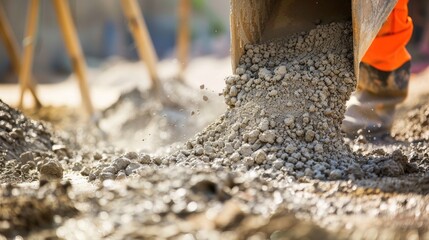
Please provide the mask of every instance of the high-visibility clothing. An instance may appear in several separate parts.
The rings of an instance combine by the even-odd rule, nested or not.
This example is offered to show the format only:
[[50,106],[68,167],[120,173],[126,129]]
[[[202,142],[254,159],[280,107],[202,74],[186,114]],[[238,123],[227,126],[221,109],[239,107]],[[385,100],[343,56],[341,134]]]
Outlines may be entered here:
[[399,0],[395,7],[382,27],[371,45],[364,56],[362,62],[366,63],[380,70],[387,71],[392,71],[398,68],[411,59],[411,56],[407,50],[406,45],[410,40],[413,30],[413,24],[411,19],[408,15],[408,0]]

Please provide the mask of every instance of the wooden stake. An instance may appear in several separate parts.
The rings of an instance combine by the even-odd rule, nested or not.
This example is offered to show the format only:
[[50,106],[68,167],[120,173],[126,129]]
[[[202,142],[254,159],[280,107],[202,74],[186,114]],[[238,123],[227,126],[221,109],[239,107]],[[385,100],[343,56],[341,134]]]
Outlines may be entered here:
[[178,10],[179,23],[177,37],[177,57],[180,65],[180,69],[179,76],[182,81],[184,76],[184,75],[189,59],[190,33],[189,21],[191,12],[191,5],[190,0],[180,0]]
[[53,4],[56,12],[60,27],[62,31],[63,38],[76,75],[78,80],[79,85],[82,99],[86,110],[90,116],[94,116],[94,110],[91,99],[87,81],[86,64],[79,41],[77,35],[76,31],[71,15],[69,7],[67,0],[53,0]]
[[19,68],[19,58],[14,60],[15,67],[19,69],[20,95],[18,106],[19,108],[23,108],[23,100],[25,91],[28,87],[32,93],[36,101],[36,105],[40,105],[40,102],[37,97],[35,91],[34,86],[30,78],[33,63],[34,49],[35,44],[38,25],[39,12],[40,0],[30,0],[29,4],[26,27],[26,32],[23,41],[23,55],[21,68]]
[[152,88],[155,89],[160,90],[161,86],[159,78],[157,71],[157,63],[158,59],[151,39],[145,22],[142,16],[138,3],[134,0],[121,0],[122,5],[124,13],[127,19],[129,28],[133,35],[137,48],[140,58],[145,61],[149,72],[152,83]]
[[18,76],[19,74],[20,64],[20,60],[17,41],[15,39],[5,12],[2,5],[0,3],[0,37],[3,39],[7,53],[11,62],[13,69]]
[[[0,5],[0,36],[3,40],[4,43],[15,74],[19,77],[20,75],[21,64],[20,60],[18,44],[15,38],[9,22],[6,16],[6,14],[1,4]],[[32,94],[37,108],[41,107],[42,105],[36,93],[35,84],[31,76],[28,80],[28,85],[26,86],[30,91],[31,95]],[[22,106],[22,102],[20,105]]]

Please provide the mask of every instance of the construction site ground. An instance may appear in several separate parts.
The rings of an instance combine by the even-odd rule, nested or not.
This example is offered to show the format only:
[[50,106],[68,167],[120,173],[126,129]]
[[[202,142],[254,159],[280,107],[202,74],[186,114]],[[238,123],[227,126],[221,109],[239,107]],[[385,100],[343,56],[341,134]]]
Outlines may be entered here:
[[[59,83],[39,85],[39,92],[45,107],[39,110],[25,109],[24,113],[28,118],[43,122],[46,132],[50,134],[49,143],[41,142],[40,148],[28,149],[11,161],[0,163],[0,239],[21,236],[26,239],[268,239],[429,239],[429,105],[427,101],[429,94],[429,69],[412,77],[408,99],[398,108],[394,130],[402,141],[389,144],[371,144],[364,142],[347,142],[354,152],[363,156],[380,156],[397,161],[405,161],[412,170],[403,170],[388,176],[350,180],[321,180],[303,177],[296,181],[285,179],[275,182],[251,172],[226,172],[221,169],[195,168],[179,164],[175,167],[162,167],[160,156],[169,154],[218,118],[227,109],[223,97],[219,95],[225,86],[224,77],[230,75],[230,58],[218,59],[208,57],[192,60],[185,76],[186,84],[179,83],[175,76],[177,71],[175,62],[165,61],[159,65],[167,92],[172,99],[177,99],[178,106],[167,106],[152,101],[147,74],[141,64],[115,61],[90,71],[92,98],[100,113],[98,126],[89,124],[80,107],[80,97],[73,76]],[[17,103],[20,88],[12,83],[0,86],[1,101],[13,106]],[[102,169],[124,164],[128,165],[113,178]],[[37,134],[38,123],[22,123]],[[134,161],[144,165],[135,175],[132,168]],[[49,159],[39,165],[37,158]]]

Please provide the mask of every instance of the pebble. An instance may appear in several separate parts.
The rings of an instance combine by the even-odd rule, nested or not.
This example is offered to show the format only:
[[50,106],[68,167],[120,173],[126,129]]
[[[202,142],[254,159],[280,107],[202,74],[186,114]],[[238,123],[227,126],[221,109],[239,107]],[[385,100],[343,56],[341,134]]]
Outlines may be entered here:
[[42,165],[41,166],[39,172],[40,174],[39,179],[42,180],[55,180],[62,179],[63,175],[63,169],[60,163],[56,161],[51,160],[46,163]]
[[143,164],[150,164],[152,161],[150,155],[149,155],[145,153],[141,153],[143,154],[139,154],[139,162]]
[[129,158],[124,157],[120,157],[116,159],[115,159],[112,164],[112,166],[115,166],[113,167],[119,170],[124,169],[132,162],[128,159]]
[[24,164],[30,161],[34,161],[33,153],[31,151],[27,151],[27,152],[22,153],[19,157],[20,162],[23,164]]
[[252,156],[254,160],[257,164],[261,164],[265,162],[267,159],[267,154],[262,150],[256,150],[258,151],[254,152]]

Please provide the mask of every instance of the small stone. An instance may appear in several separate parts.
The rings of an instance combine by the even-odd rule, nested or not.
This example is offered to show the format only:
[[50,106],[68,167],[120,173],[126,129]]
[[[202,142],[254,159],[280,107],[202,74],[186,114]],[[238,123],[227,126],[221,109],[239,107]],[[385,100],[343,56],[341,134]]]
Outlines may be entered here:
[[307,130],[305,134],[305,141],[308,142],[312,142],[314,140],[315,136],[315,132],[311,130]]
[[90,173],[88,177],[89,182],[90,181],[94,181],[97,177],[94,173]]
[[238,162],[239,161],[241,157],[239,153],[238,152],[234,152],[230,157],[231,161],[236,162]]
[[[261,132],[259,130],[255,129],[256,130],[252,130],[248,135],[248,139],[247,141],[252,144],[257,141]],[[264,125],[263,127],[265,127]]]
[[270,130],[266,131],[259,135],[259,140],[263,142],[270,143],[274,143],[276,139],[276,135],[274,130]]
[[91,171],[90,168],[85,166],[85,168],[84,166],[80,173],[82,176],[89,176]]
[[204,149],[200,146],[195,149],[195,154],[194,152],[195,156],[200,156],[204,154]]
[[294,153],[295,151],[296,153],[297,147],[292,144],[288,144],[285,149],[286,152],[290,154]]
[[108,172],[101,172],[99,176],[101,181],[114,179],[115,177],[116,176],[112,173]]
[[29,173],[30,169],[31,171],[31,166],[29,164],[26,164],[22,165],[20,169],[22,173],[26,174]]
[[275,90],[271,90],[268,94],[269,96],[273,97],[278,95],[278,91],[274,89]]
[[36,168],[36,163],[33,161],[28,161],[27,163],[31,168],[32,169]]
[[236,70],[236,74],[241,75],[245,73],[245,69],[241,67],[237,67]]
[[269,130],[269,127],[270,123],[268,119],[264,118],[264,120],[263,118],[259,125],[259,129],[263,132]]
[[294,116],[289,116],[285,118],[284,122],[287,127],[289,127],[293,125],[295,121],[295,120]]
[[162,158],[160,157],[155,157],[153,161],[154,161],[155,164],[160,165],[162,164]]
[[242,145],[239,151],[242,156],[247,157],[251,156],[253,152],[251,145],[247,144],[243,144],[245,145]]
[[238,95],[238,91],[236,87],[234,86],[233,85],[230,89],[229,94],[231,97],[236,97]]
[[40,173],[39,179],[42,180],[52,180],[61,179],[63,176],[63,169],[60,164],[59,162],[51,160],[41,166],[39,173]]
[[316,153],[322,153],[324,149],[323,150],[323,145],[319,143],[315,145],[314,150]]
[[273,167],[278,170],[280,170],[284,165],[284,161],[280,159],[276,159],[273,163]]
[[112,164],[116,169],[120,170],[124,169],[129,165],[131,161],[128,158],[124,157],[120,157],[116,159],[115,159]]
[[138,155],[137,153],[132,151],[133,152],[127,152],[125,155],[125,157],[131,160],[138,159]]
[[117,174],[116,179],[117,180],[121,180],[126,179],[126,175],[127,176],[125,172],[121,171]]
[[27,152],[22,153],[19,157],[20,162],[23,164],[25,164],[30,161],[34,161],[33,153],[31,151],[27,151]]
[[331,171],[329,175],[329,180],[338,180],[342,178],[343,172],[340,170],[336,169],[336,170]]
[[253,167],[254,163],[255,163],[253,158],[251,157],[245,157],[243,160],[244,164],[248,167]]
[[112,165],[111,165],[107,167],[102,170],[102,172],[108,172],[114,174],[116,174],[119,170],[116,166]]
[[224,149],[225,153],[230,154],[232,154],[234,151],[234,149],[231,143],[226,143]]
[[210,99],[208,97],[204,95],[203,98],[204,101],[208,101]]
[[62,150],[67,151],[67,149],[65,145],[60,144],[56,144],[52,146],[52,151],[58,151]]
[[257,164],[261,164],[265,162],[267,159],[267,155],[263,150],[260,150],[256,151],[256,152],[252,154],[252,156],[254,160]]
[[82,168],[83,167],[81,162],[74,162],[72,168],[73,171],[80,171]]
[[131,163],[126,167],[125,172],[127,176],[131,175],[133,173],[142,166],[141,165],[141,164],[133,162]]
[[93,159],[96,160],[97,160],[97,161],[102,159],[102,155],[98,152],[95,152],[93,156]]
[[152,160],[151,159],[150,155],[143,153],[141,154],[139,154],[139,162],[143,164],[150,164]]

